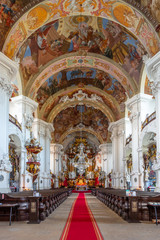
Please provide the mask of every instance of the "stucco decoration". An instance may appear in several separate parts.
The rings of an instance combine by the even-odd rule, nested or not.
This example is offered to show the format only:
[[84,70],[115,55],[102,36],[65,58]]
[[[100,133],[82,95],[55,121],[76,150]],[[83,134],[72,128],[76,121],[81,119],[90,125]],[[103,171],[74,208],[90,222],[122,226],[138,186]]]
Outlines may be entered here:
[[[126,98],[126,95],[123,96],[125,98],[121,98],[121,94],[123,95],[123,92],[119,95],[119,91],[114,90],[112,87],[112,91],[115,96],[116,93],[116,97],[110,95],[102,90],[98,88],[96,88],[90,85],[86,86],[85,85],[82,87],[81,83],[77,90],[77,86],[68,87],[67,89],[63,90],[63,89],[60,91],[47,98],[45,94],[42,94],[38,95],[39,110],[39,118],[46,120],[48,117],[51,111],[55,108],[55,110],[61,108],[63,109],[64,105],[66,105],[64,102],[60,104],[60,99],[64,97],[66,100],[66,97],[70,99],[73,99],[73,95],[79,91],[80,90],[87,95],[90,100],[88,103],[92,104],[91,97],[95,95],[99,97],[103,100],[98,102],[102,108],[103,110],[103,104],[105,109],[105,111],[108,107],[114,115],[117,120],[121,118],[123,116],[124,112],[124,102]],[[94,105],[96,105],[97,105],[97,101],[96,100]],[[71,102],[69,103],[74,103],[75,101],[75,100]],[[84,100],[85,99],[81,100],[84,101]],[[115,100],[118,99],[118,101]]]

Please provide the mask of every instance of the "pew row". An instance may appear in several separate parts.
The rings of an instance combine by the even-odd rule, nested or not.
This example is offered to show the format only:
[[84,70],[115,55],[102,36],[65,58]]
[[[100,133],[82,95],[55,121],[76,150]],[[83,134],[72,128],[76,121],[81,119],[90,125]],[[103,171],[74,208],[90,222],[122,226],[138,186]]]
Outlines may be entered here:
[[[51,190],[39,190],[38,192],[40,193],[40,197],[35,197],[37,203],[38,208],[37,213],[38,211],[37,217],[39,222],[45,220],[60,204],[66,200],[69,195],[71,195],[72,191],[71,189],[53,189]],[[33,191],[25,191],[21,192],[4,194],[1,194],[0,202],[3,204],[8,203],[18,203],[17,214],[16,218],[12,219],[14,220],[23,221],[29,221],[31,218],[31,203],[34,197],[33,196]],[[5,209],[1,208],[0,209],[0,214],[3,213],[3,217],[0,216],[0,221],[3,221],[8,220],[7,214],[9,214],[3,210]],[[5,213],[6,213],[6,216],[5,217]]]
[[[151,221],[153,216],[155,216],[154,211],[154,209],[149,208],[149,202],[159,202],[160,204],[160,193],[148,192],[140,191],[136,191],[136,196],[126,196],[126,190],[114,189],[102,189],[98,188],[100,189],[92,189],[92,194],[95,196],[102,202],[107,206],[114,211],[125,220],[129,222],[130,222]],[[160,218],[160,207],[157,212],[158,216],[159,220]]]

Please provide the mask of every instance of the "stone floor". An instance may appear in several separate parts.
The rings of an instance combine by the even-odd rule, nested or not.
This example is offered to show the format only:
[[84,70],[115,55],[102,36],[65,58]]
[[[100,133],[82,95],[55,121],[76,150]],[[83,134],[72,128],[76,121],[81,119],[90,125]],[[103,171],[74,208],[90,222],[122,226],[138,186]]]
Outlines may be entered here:
[[[90,194],[86,194],[87,200],[96,220],[104,239],[105,240],[160,240],[160,225],[156,226],[155,224],[149,223],[128,223],[123,220],[116,214],[108,208],[102,203]],[[31,225],[24,222],[13,222],[11,227],[8,224],[8,222],[0,222],[0,240],[59,240],[61,235],[70,211],[72,204],[77,196],[77,194],[73,194],[61,205],[43,222],[39,224]]]

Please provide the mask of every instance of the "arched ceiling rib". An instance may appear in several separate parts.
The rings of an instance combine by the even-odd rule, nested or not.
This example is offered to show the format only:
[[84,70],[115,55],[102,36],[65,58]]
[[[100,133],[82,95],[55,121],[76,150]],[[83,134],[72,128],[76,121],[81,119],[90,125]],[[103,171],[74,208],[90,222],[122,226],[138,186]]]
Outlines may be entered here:
[[105,57],[95,54],[89,54],[86,56],[78,56],[74,54],[68,54],[55,60],[39,74],[36,78],[32,79],[27,83],[26,90],[25,94],[33,99],[35,99],[37,91],[48,78],[57,73],[66,69],[73,68],[77,68],[84,67],[97,69],[111,75],[120,82],[126,91],[128,95],[129,96],[133,96],[138,90],[134,81],[129,75],[123,68],[119,66],[110,59],[110,60]]
[[100,134],[97,133],[97,132],[90,128],[81,127],[77,128],[79,127],[74,127],[76,128],[70,129],[63,134],[60,139],[59,142],[61,144],[64,142],[66,137],[71,134],[77,132],[77,133],[80,132],[86,132],[87,134],[89,133],[96,137],[101,145],[104,141],[103,140],[103,139]]
[[72,129],[78,128],[80,132],[82,132],[81,128],[86,128],[92,130],[92,133],[96,132],[97,137],[99,134],[102,140],[103,138],[103,142],[106,142],[108,138],[108,128],[110,120],[108,115],[105,115],[101,109],[96,108],[96,106],[92,105],[88,105],[84,103],[80,105],[79,105],[75,103],[73,106],[68,106],[57,114],[55,118],[52,118],[53,124],[55,129],[54,134],[55,142],[59,143],[62,136],[64,134]]
[[[44,94],[40,95],[41,94],[38,95],[39,99],[38,101],[40,106],[39,110],[40,110],[38,115],[40,119],[46,120],[47,117],[52,109],[61,102],[68,102],[70,99],[70,103],[73,103],[73,99],[78,100],[78,96],[75,95],[80,91],[82,92],[81,95],[81,101],[85,99],[89,99],[91,101],[98,101],[99,103],[103,103],[109,108],[110,108],[113,113],[115,120],[119,120],[124,113],[124,110],[123,105],[125,101],[126,97],[125,92],[122,92],[122,88],[120,91],[119,89],[115,90],[114,91],[112,95],[110,92],[110,94],[98,88],[88,85],[87,87],[86,85],[82,87],[81,84],[79,87],[75,86],[69,87],[65,90],[66,91],[62,90],[49,97],[47,94],[48,100],[44,99],[44,105],[43,102],[43,98]],[[119,105],[119,104],[121,104],[121,109]],[[69,100],[65,97],[67,96]],[[66,98],[62,101],[64,97]]]
[[65,152],[70,149],[75,142],[75,139],[85,139],[87,140],[87,144],[91,146],[94,152],[98,152],[99,151],[98,146],[100,145],[100,141],[98,139],[93,133],[86,131],[79,132],[81,131],[79,131],[75,132],[77,131],[73,132],[66,136],[61,144],[63,144],[63,148]]
[[105,104],[98,102],[93,102],[86,100],[84,100],[80,102],[77,99],[76,101],[64,103],[61,103],[57,105],[51,110],[49,115],[47,119],[47,122],[52,122],[58,114],[60,112],[65,109],[66,109],[71,106],[75,106],[80,104],[81,105],[83,104],[87,106],[90,106],[103,112],[104,115],[107,116],[110,122],[114,122],[115,121],[115,117],[113,113]]

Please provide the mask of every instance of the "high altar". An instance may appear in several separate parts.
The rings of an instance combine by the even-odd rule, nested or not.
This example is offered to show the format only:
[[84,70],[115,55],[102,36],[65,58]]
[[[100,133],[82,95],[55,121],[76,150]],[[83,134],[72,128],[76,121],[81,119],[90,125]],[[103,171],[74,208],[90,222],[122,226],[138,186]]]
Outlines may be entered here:
[[76,182],[75,187],[76,190],[81,190],[79,191],[83,190],[81,191],[88,190],[88,186],[86,182],[86,181],[87,180],[82,177],[78,178],[77,178]]

